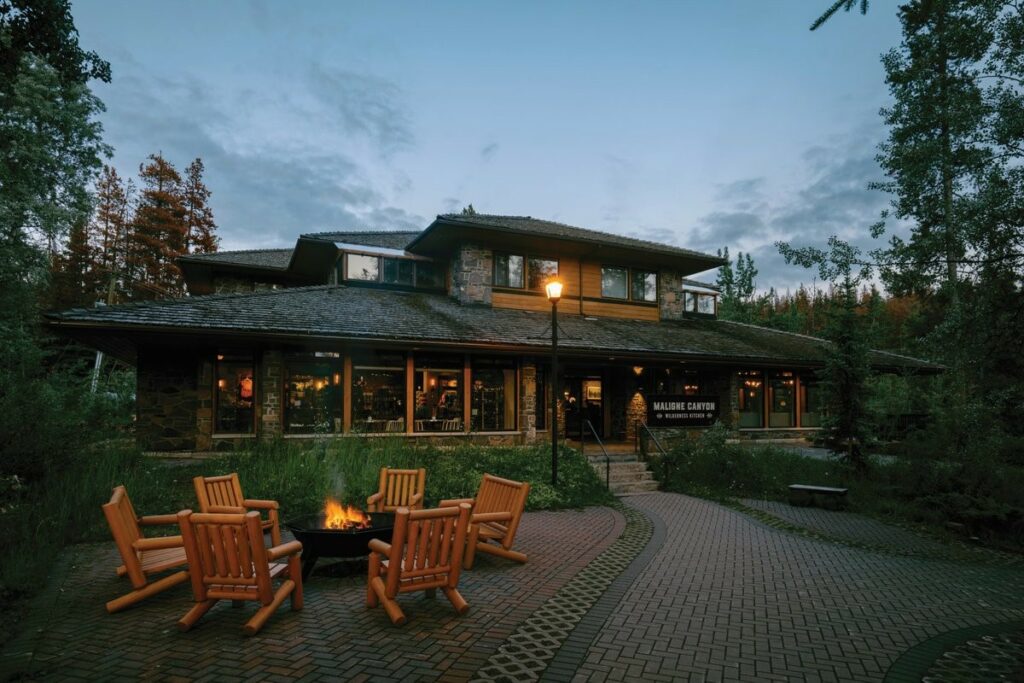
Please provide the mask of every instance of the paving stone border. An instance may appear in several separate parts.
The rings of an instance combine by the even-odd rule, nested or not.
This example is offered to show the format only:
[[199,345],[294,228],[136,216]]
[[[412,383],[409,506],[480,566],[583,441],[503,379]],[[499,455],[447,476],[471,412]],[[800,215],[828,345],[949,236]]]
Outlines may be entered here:
[[[626,518],[625,528],[617,540],[584,568],[566,585],[521,624],[475,674],[471,681],[507,683],[542,680],[562,681],[569,679],[583,658],[596,630],[594,624],[599,628],[634,578],[646,563],[641,556],[654,545],[655,524],[642,511],[617,501],[612,507]],[[664,539],[663,524],[660,539]]]
[[[1024,630],[1024,620],[964,628],[946,632],[927,640],[908,650],[895,661],[886,673],[885,683],[961,681],[1004,681],[1019,680],[1024,664],[1019,658],[1024,646],[1021,635]],[[1010,677],[1003,677],[1000,673],[1008,673]]]

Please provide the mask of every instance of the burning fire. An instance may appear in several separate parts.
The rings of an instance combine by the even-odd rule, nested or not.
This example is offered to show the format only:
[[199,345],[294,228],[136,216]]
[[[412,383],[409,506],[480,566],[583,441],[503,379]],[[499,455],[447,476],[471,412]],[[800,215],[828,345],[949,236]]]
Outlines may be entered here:
[[324,524],[325,528],[338,529],[365,529],[370,527],[370,517],[354,506],[344,505],[334,498],[328,497],[325,503],[324,513],[325,517]]

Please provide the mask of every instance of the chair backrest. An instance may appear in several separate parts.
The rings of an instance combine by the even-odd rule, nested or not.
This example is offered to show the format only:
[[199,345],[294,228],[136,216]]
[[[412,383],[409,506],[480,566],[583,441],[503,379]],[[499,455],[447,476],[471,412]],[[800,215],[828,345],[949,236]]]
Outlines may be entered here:
[[461,431],[461,418],[451,418],[443,420],[442,429],[444,431]]
[[530,489],[530,484],[525,482],[519,482],[502,478],[489,474],[484,474],[473,507],[473,513],[512,512],[512,519],[503,525],[507,528],[506,540],[510,543],[515,534],[516,530],[525,507],[526,500]]
[[142,537],[136,514],[124,486],[119,485],[113,489],[110,501],[101,506],[129,577],[133,584],[137,586],[145,583],[145,578],[138,556],[133,547],[133,543]]
[[244,599],[257,599],[264,604],[269,604],[273,599],[269,562],[266,551],[259,513],[254,510],[243,514],[225,513],[195,513],[190,510],[178,512],[178,519],[189,568],[189,572],[196,600],[201,601],[209,598]]
[[[382,510],[394,510],[400,507],[413,507],[410,500],[414,494],[423,494],[425,487],[425,469],[392,469],[384,467],[380,469],[379,490],[383,495],[380,505]],[[414,507],[422,507],[422,497],[420,503]]]
[[242,509],[244,498],[237,473],[210,477],[197,476],[193,480],[194,486],[199,506],[201,512],[207,512],[213,507],[233,507]]
[[397,433],[405,431],[404,419],[396,419],[390,420],[386,423],[385,431],[389,433]]
[[463,502],[458,508],[453,507],[411,511],[404,507],[397,509],[389,559],[389,568],[386,587],[389,595],[397,595],[399,581],[414,579],[424,584],[424,588],[440,585],[456,587],[461,569],[471,506]]

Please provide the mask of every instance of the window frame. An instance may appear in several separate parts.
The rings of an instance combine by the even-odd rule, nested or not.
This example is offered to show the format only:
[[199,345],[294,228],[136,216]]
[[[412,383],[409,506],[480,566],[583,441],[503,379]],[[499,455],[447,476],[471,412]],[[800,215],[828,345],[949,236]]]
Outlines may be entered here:
[[[605,299],[610,301],[630,303],[649,306],[658,306],[659,300],[660,272],[652,269],[619,265],[613,263],[609,264],[601,263],[601,299]],[[604,291],[604,269],[614,269],[626,271],[626,297],[607,296]],[[637,298],[635,293],[633,280],[635,273],[653,274],[655,278],[654,287],[654,300]]]
[[[213,407],[210,433],[212,437],[254,437],[257,433],[257,409],[260,394],[259,371],[255,353],[241,353],[219,352],[214,355],[213,372],[212,403]],[[248,431],[243,432],[231,431],[220,431],[218,427],[220,422],[221,392],[219,384],[220,380],[220,369],[222,364],[240,364],[247,361],[251,369],[252,377],[251,417]]]
[[[337,284],[370,285],[378,285],[386,288],[405,289],[414,289],[434,291],[443,291],[446,286],[447,268],[444,263],[436,261],[356,251],[344,251],[340,258],[341,267],[336,269],[338,280]],[[350,277],[349,268],[349,256],[357,256],[369,258],[376,258],[378,263],[376,279],[366,279]],[[390,260],[400,263],[412,263],[412,279],[411,284],[399,282],[390,282],[385,279],[385,262]],[[420,285],[420,264],[428,264],[436,272],[438,283],[433,285]]]
[[[630,301],[631,276],[631,269],[626,266],[610,265],[601,264],[601,298],[616,301]],[[625,296],[621,297],[609,296],[605,294],[604,287],[604,272],[606,269],[611,270],[619,270],[625,272]]]
[[[531,270],[530,265],[530,260],[554,262],[555,266],[554,279],[561,275],[561,258],[541,255],[536,253],[503,251],[495,250],[492,254],[492,287],[502,290],[513,290],[521,292],[544,293],[543,284],[538,288],[530,287]],[[522,259],[522,284],[517,286],[509,284],[498,284],[498,256],[511,257],[518,257]]]

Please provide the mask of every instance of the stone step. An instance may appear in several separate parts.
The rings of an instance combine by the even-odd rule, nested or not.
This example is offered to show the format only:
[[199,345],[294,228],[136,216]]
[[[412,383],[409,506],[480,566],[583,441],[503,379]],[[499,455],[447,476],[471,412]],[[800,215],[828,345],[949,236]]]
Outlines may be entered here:
[[[613,463],[634,463],[639,461],[635,454],[628,454],[608,453],[608,460]],[[587,452],[585,457],[593,464],[604,464],[605,458],[604,453],[594,452]]]
[[653,492],[658,490],[658,481],[650,481],[634,482],[626,484],[617,484],[613,482],[611,492],[615,495],[626,495],[636,493]]
[[645,463],[629,462],[614,462],[607,463],[599,461],[597,462],[590,462],[591,466],[598,470],[603,471],[607,468],[614,472],[626,473],[629,472],[643,472],[649,469]]

